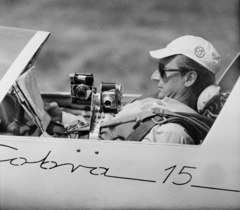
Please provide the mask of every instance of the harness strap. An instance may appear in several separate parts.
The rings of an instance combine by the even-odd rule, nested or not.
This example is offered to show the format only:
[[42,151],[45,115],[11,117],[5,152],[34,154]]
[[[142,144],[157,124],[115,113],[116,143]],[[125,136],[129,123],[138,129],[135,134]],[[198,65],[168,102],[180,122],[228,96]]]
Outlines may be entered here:
[[[201,121],[197,119],[206,120],[206,117],[202,116],[198,114],[194,114],[182,112],[171,112],[170,110],[158,108],[154,108],[153,110],[156,114],[160,114],[174,116],[182,118],[188,120],[186,121],[190,121],[200,127],[206,132],[208,132],[210,128],[210,127]],[[213,124],[213,121],[212,122]]]
[[[132,141],[141,141],[147,134],[156,124],[156,122],[158,122],[162,120],[163,118],[159,116],[155,116],[154,118],[148,119],[148,120],[144,122],[133,131],[127,138],[127,140]],[[155,120],[152,120],[153,119]]]
[[204,138],[206,134],[204,131],[204,135],[201,130],[202,129],[200,129],[190,121],[186,121],[186,119],[184,119],[176,117],[170,117],[166,119],[163,119],[163,118],[159,116],[155,116],[154,118],[149,118],[144,122],[137,127],[128,137],[127,140],[132,141],[141,141],[150,131],[154,126],[168,123],[172,123],[179,124],[184,127],[189,135],[194,141],[195,144],[199,144]]
[[[204,123],[200,120],[204,120],[203,117],[198,114],[181,113],[179,112],[175,113],[165,109],[158,108],[154,108],[150,111],[145,111],[135,114],[128,116],[124,116],[120,118],[106,122],[102,123],[99,128],[105,128],[109,127],[109,128],[130,122],[136,122],[132,128],[132,132],[130,132],[125,140],[134,141],[141,141],[150,131],[154,126],[169,123],[174,123],[179,124],[184,127],[189,135],[195,142],[195,144],[199,144],[204,138],[208,132],[210,128]],[[119,135],[116,136],[119,138]]]
[[202,128],[200,128],[195,124],[193,122],[186,119],[176,118],[171,118],[170,120],[169,118],[169,123],[174,123],[179,124],[185,128],[187,133],[188,133],[191,138],[193,139],[195,144],[199,144],[205,137],[207,133],[207,132],[202,130]]
[[[136,128],[129,136],[126,140],[133,141],[141,141],[150,131],[154,126],[158,124],[159,125],[169,123],[174,123],[179,124],[185,128],[190,137],[194,140],[195,144],[198,144],[203,140],[210,128],[202,122],[194,117],[199,115],[195,114],[191,114],[191,117],[185,117],[185,116],[178,113],[175,113],[168,110],[158,109],[160,108],[156,108],[152,110],[156,115],[152,118],[148,118],[142,123],[137,126],[135,126]],[[187,113],[182,113],[187,115],[189,114]]]

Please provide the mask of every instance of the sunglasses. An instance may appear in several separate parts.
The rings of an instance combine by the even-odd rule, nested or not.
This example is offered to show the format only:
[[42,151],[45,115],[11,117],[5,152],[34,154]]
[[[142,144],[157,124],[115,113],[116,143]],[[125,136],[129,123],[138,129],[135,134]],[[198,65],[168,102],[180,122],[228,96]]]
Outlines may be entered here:
[[186,70],[181,70],[181,71],[178,69],[165,69],[164,65],[160,63],[159,62],[158,70],[161,77],[162,78],[164,78],[166,76],[166,72],[181,72]]

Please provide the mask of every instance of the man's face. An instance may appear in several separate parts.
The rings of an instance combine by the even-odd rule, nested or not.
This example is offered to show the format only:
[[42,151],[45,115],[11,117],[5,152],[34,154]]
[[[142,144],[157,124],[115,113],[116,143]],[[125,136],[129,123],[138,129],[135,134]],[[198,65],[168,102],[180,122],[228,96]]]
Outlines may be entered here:
[[159,95],[157,96],[161,99],[165,97],[169,97],[171,98],[178,99],[182,96],[185,91],[184,81],[184,77],[182,77],[180,71],[178,71],[179,69],[178,61],[175,56],[174,58],[167,58],[160,60],[160,62],[159,69],[154,72],[151,77],[151,79],[157,81],[157,85],[159,90]]

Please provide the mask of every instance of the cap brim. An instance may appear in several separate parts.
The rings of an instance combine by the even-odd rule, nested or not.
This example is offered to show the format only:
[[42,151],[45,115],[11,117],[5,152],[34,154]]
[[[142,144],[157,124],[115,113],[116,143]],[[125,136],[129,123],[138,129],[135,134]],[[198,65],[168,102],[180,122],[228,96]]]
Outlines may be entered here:
[[154,50],[156,51],[151,51],[149,52],[151,57],[154,59],[158,60],[174,55],[179,54],[179,53],[171,51],[168,50],[170,49],[165,48],[164,49]]

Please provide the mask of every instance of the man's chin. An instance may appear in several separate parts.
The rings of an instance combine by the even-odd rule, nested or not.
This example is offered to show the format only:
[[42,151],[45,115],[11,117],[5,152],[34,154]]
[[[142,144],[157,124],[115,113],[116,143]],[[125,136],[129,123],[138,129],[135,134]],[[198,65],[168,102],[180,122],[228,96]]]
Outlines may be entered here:
[[160,91],[158,94],[158,98],[161,99],[162,99],[166,96]]

